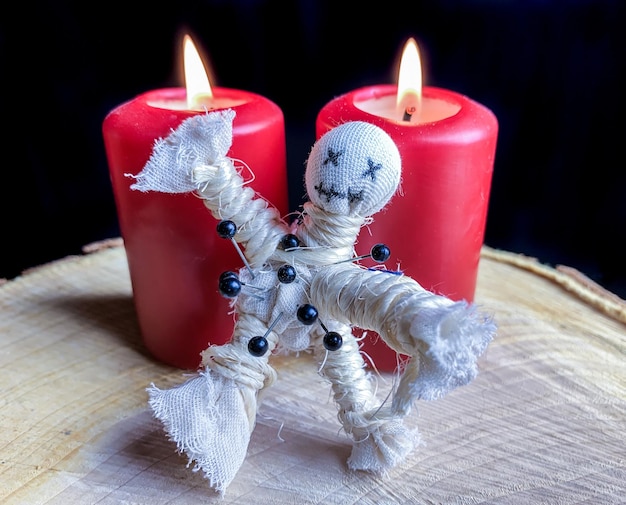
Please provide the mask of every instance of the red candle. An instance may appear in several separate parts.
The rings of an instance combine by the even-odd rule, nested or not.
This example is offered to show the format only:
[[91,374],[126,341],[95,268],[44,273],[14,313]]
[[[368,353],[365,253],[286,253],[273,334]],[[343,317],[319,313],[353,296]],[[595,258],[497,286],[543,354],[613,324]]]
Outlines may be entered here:
[[[398,111],[397,103],[407,103],[399,98],[397,85],[376,85],[355,90],[336,98],[322,108],[317,117],[316,128],[317,138],[341,122],[360,120],[378,125],[390,135],[397,145],[402,159],[401,193],[393,198],[387,208],[374,216],[374,222],[358,236],[357,254],[367,254],[374,244],[382,242],[389,245],[392,255],[386,264],[389,269],[399,268],[429,290],[456,300],[473,301],[475,291],[481,248],[483,244],[498,128],[497,119],[490,110],[466,96],[442,88],[424,87],[416,103],[416,110],[411,118]],[[379,341],[375,333],[364,340],[364,350],[372,357],[377,368],[386,371],[396,369],[397,355]]]
[[[226,270],[236,270],[244,265],[231,241],[219,237],[216,231],[217,222],[199,198],[192,194],[171,194],[134,191],[129,188],[136,181],[125,174],[138,174],[150,157],[155,141],[166,136],[183,121],[195,114],[203,114],[205,109],[190,110],[186,102],[187,92],[185,88],[170,88],[149,91],[121,105],[109,113],[103,122],[103,135],[121,232],[127,257],[135,305],[143,341],[155,358],[176,367],[194,369],[201,363],[200,353],[210,344],[223,344],[230,340],[234,324],[230,303],[218,291],[218,276]],[[212,89],[213,98],[206,103],[210,110],[231,108],[237,113],[233,122],[233,141],[228,156],[246,165],[254,176],[251,186],[284,214],[288,211],[285,132],[283,113],[275,103],[255,93],[220,87]]]

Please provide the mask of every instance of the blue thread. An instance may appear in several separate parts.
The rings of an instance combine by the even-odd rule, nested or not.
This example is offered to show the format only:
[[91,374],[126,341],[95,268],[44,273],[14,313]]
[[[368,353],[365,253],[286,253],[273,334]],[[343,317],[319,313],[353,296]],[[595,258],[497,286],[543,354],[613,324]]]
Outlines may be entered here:
[[367,270],[371,271],[375,271],[379,272],[386,273],[394,275],[404,275],[404,273],[403,272],[398,270],[394,271],[384,269],[380,269],[372,267],[368,267]]

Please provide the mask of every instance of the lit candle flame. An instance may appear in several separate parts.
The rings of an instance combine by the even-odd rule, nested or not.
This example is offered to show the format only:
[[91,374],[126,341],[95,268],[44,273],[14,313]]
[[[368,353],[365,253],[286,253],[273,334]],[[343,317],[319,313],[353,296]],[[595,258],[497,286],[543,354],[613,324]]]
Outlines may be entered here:
[[197,49],[189,35],[185,35],[183,44],[184,56],[183,64],[184,68],[185,83],[188,109],[196,109],[201,107],[202,103],[213,98],[213,95],[207,72]]
[[412,38],[409,38],[404,47],[401,59],[398,80],[398,85],[396,103],[396,107],[399,115],[403,120],[416,122],[420,114],[422,95],[422,72],[420,58],[416,41]]

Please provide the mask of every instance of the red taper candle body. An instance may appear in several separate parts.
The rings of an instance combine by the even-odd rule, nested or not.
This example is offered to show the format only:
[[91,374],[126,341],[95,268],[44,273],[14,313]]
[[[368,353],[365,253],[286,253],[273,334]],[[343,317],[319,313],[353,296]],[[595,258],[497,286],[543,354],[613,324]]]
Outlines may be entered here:
[[[389,269],[399,268],[429,290],[456,300],[474,301],[481,248],[483,244],[499,124],[494,114],[486,107],[461,94],[435,87],[423,87],[423,101],[434,100],[451,105],[457,112],[443,119],[421,123],[403,121],[364,111],[355,104],[379,100],[397,93],[396,85],[378,85],[359,89],[335,98],[323,107],[317,116],[316,133],[318,137],[339,123],[356,120],[373,123],[385,130],[397,144],[402,160],[402,176],[399,194],[394,196],[387,208],[374,216],[374,222],[358,236],[357,254],[367,254],[374,244],[384,242],[391,250],[391,257],[386,264]],[[373,359],[377,368],[386,371],[396,369],[397,356],[381,342],[374,343],[378,336],[374,335],[365,342],[364,349]]]
[[[196,369],[201,361],[200,353],[210,344],[223,344],[230,340],[234,325],[230,301],[220,294],[218,288],[219,275],[226,270],[237,270],[244,265],[232,242],[222,238],[216,232],[217,221],[195,194],[144,193],[129,189],[134,180],[125,174],[138,174],[150,157],[156,140],[165,137],[188,117],[205,112],[188,110],[168,105],[185,101],[186,92],[182,87],[148,91],[109,112],[103,123],[103,135],[121,232],[127,257],[134,299],[142,338],[148,350],[160,361],[180,368]],[[286,149],[283,113],[275,103],[254,93],[226,88],[214,88],[213,93],[219,108],[232,108],[237,113],[233,122],[233,143],[227,155],[245,164],[255,176],[250,186],[285,215],[288,211]]]

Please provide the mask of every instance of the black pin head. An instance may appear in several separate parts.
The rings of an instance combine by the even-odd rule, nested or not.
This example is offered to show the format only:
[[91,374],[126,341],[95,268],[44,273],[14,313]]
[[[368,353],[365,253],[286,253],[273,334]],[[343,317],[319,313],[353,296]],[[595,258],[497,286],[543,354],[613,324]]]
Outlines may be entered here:
[[260,357],[266,354],[269,348],[268,340],[263,336],[255,336],[250,339],[248,343],[248,350],[250,354],[256,357]]
[[297,248],[300,246],[300,242],[298,238],[293,234],[285,234],[281,239],[279,243],[279,247],[283,250],[288,250]]
[[284,284],[288,284],[293,282],[296,278],[296,269],[291,265],[287,264],[280,267],[277,272],[277,276],[279,281]]
[[221,274],[218,285],[220,293],[225,297],[230,298],[234,298],[240,293],[242,285],[236,274],[233,272],[228,271]]
[[306,325],[311,325],[317,320],[318,316],[318,311],[313,305],[309,304],[304,304],[299,307],[297,311],[297,317],[299,321]]
[[235,271],[227,270],[229,271],[225,271],[220,275],[219,280],[220,282],[225,279],[230,278],[234,278],[238,279],[238,275]]
[[236,225],[233,221],[227,220],[223,220],[218,223],[217,228],[218,233],[221,238],[225,238],[232,239],[236,233],[237,229]]
[[389,247],[382,243],[378,243],[372,247],[370,252],[371,256],[375,261],[380,263],[384,262],[389,259],[391,253]]
[[323,344],[326,349],[330,351],[335,351],[341,348],[343,342],[342,337],[339,333],[330,331],[326,333],[323,339]]

